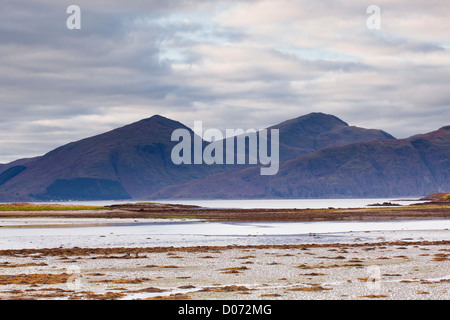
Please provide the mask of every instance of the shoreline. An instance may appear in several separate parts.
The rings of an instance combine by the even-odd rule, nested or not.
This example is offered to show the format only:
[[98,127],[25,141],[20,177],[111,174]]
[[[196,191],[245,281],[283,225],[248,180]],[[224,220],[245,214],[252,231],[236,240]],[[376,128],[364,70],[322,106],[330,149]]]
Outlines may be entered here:
[[23,211],[0,211],[0,218],[118,218],[141,219],[205,219],[211,221],[239,221],[243,222],[256,221],[278,221],[283,222],[294,221],[298,222],[307,221],[382,221],[405,220],[446,219],[450,219],[450,205],[424,205],[408,206],[355,208],[343,209],[339,208],[319,209],[213,209],[195,206],[185,205],[147,203],[149,204],[127,204],[106,206],[105,209],[87,210]]
[[[0,250],[0,300],[70,300],[74,299],[91,300],[211,300],[215,299],[232,300],[367,300],[371,299],[394,300],[448,300],[450,296],[450,242],[445,229],[439,240],[424,240],[419,230],[399,231],[397,238],[369,241],[362,239],[352,241],[322,242],[313,235],[310,243],[282,244],[242,244],[181,246],[164,246],[80,247],[73,246],[51,248],[9,249]],[[185,221],[252,222],[325,222],[329,221],[362,222],[450,219],[450,206],[378,207],[351,209],[209,209],[190,206],[151,204],[110,206],[107,210],[0,212],[0,216],[5,222],[5,229],[19,221],[25,228],[33,226],[33,220],[41,224],[36,227],[95,226],[101,219],[102,225],[117,222],[146,221],[179,222]]]
[[167,247],[195,247],[207,244],[211,246],[244,245],[283,245],[337,243],[356,243],[405,240],[412,241],[440,241],[449,239],[450,220],[366,221],[261,222],[238,222],[198,220],[162,219],[112,219],[17,218],[13,219],[0,219],[0,249],[67,248],[79,247],[84,248],[99,248],[108,247],[112,248]]
[[201,252],[218,251],[238,249],[242,250],[257,249],[289,250],[296,249],[302,250],[310,248],[340,248],[344,247],[349,248],[372,247],[395,246],[437,246],[450,246],[450,240],[430,241],[400,241],[367,242],[359,243],[309,243],[293,244],[271,245],[247,245],[203,246],[185,246],[175,247],[171,246],[151,247],[114,247],[92,248],[82,248],[78,247],[68,248],[46,248],[24,249],[8,249],[0,250],[0,256],[34,255],[41,256],[59,256],[63,255],[68,256],[97,255],[105,255],[124,254],[137,255],[143,253],[158,253],[181,252]]

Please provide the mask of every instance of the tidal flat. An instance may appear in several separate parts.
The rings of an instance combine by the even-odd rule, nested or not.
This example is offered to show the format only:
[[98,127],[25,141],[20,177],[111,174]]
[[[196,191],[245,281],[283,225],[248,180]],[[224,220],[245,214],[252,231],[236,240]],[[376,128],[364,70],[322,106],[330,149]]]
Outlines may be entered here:
[[310,244],[267,246],[221,246],[130,248],[71,248],[7,250],[0,251],[0,299],[129,299],[191,299],[195,300],[210,299],[405,299],[422,299],[445,300],[450,298],[450,241],[394,241],[396,242],[345,244]]
[[[376,299],[448,300],[450,296],[450,240],[448,228],[449,206],[392,208],[309,210],[272,209],[268,210],[229,210],[155,204],[139,204],[91,211],[1,212],[0,236],[0,299],[26,300],[45,299],[79,299],[88,300],[145,299],[208,300],[213,299],[264,300],[337,299],[341,300]],[[179,233],[175,243],[160,242],[164,234],[152,234],[147,227],[155,225],[163,229],[175,226],[181,230],[196,224],[203,227],[221,224],[234,231],[244,228],[236,235],[224,233],[216,244],[210,235],[183,234],[175,230],[170,236]],[[390,230],[344,230],[319,233],[301,233],[296,226],[308,229],[322,225],[357,226],[390,225]],[[284,225],[299,233],[277,234],[279,225]],[[138,241],[123,230],[134,230],[142,239]],[[257,223],[260,234],[245,234]],[[110,242],[120,238],[129,242]],[[415,226],[407,228],[405,221]],[[86,235],[96,230],[104,232]],[[63,238],[58,238],[58,232],[63,232]]]

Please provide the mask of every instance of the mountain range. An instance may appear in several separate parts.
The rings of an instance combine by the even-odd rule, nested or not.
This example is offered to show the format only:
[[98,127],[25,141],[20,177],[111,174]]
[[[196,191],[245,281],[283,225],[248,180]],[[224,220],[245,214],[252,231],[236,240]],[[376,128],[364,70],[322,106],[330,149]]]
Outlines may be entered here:
[[[271,176],[262,176],[258,165],[225,165],[187,164],[175,165],[171,159],[171,151],[178,142],[171,141],[172,132],[176,129],[186,129],[193,136],[194,132],[182,123],[157,115],[99,135],[64,145],[40,157],[17,160],[8,164],[0,164],[0,201],[96,200],[155,199],[220,199],[267,198],[329,198],[419,196],[450,190],[450,125],[433,132],[418,135],[405,139],[396,139],[385,131],[351,126],[335,116],[321,113],[312,113],[269,127],[279,130],[280,164],[278,174]],[[203,141],[203,150],[209,142]]]

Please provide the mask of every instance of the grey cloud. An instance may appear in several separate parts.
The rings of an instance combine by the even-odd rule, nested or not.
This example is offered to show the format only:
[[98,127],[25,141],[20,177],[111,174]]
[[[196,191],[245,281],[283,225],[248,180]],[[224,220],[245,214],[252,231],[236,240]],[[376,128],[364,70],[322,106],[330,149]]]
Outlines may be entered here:
[[[445,60],[449,53],[436,39],[426,40],[407,30],[396,33],[393,27],[377,33],[361,29],[348,29],[355,25],[364,26],[366,16],[364,5],[344,1],[323,3],[323,16],[315,16],[319,7],[315,4],[308,15],[309,6],[304,7],[308,25],[317,26],[309,35],[314,43],[308,43],[300,29],[291,28],[296,19],[272,23],[277,27],[266,26],[268,34],[262,34],[259,29],[241,28],[214,20],[214,16],[234,5],[259,1],[147,1],[141,0],[119,1],[76,1],[82,9],[82,30],[67,31],[65,10],[71,1],[44,0],[39,2],[4,0],[0,14],[0,102],[0,134],[10,132],[0,140],[0,163],[24,156],[40,155],[61,143],[85,137],[156,113],[167,115],[188,125],[189,121],[205,119],[212,125],[222,128],[235,127],[259,128],[314,111],[320,111],[335,114],[348,123],[383,129],[400,137],[435,129],[448,123],[450,100],[448,90],[450,67]],[[419,16],[426,1],[417,1],[407,8]],[[386,5],[383,10],[401,10],[401,6]],[[309,58],[295,53],[295,49],[308,51]],[[355,18],[359,23],[345,24]],[[425,11],[428,18],[435,11]],[[287,42],[287,50],[279,50]],[[417,56],[425,58],[418,63]]]
[[370,35],[369,40],[372,41],[374,46],[379,46],[401,50],[399,51],[404,52],[411,52],[426,53],[430,53],[438,51],[445,51],[445,49],[438,43],[420,40],[412,38],[406,38],[402,36],[394,36],[390,34],[382,33],[371,32]]

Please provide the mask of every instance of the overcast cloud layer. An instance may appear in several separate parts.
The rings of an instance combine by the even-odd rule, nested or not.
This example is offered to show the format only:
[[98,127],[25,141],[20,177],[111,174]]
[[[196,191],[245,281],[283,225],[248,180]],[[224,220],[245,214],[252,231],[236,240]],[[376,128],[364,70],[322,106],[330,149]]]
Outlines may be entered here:
[[[31,1],[3,0],[0,6],[0,163],[43,154],[60,145],[96,134],[157,114],[180,121],[191,127],[195,120],[203,120],[204,127],[231,128],[262,128],[312,112],[332,113],[352,125],[382,129],[400,138],[435,130],[450,123],[450,2],[441,0],[353,1],[268,0],[128,1],[47,0]],[[71,3],[81,7],[81,30],[68,30],[66,9]],[[365,11],[371,3],[381,7],[381,30],[368,29],[366,23],[370,15]]]

